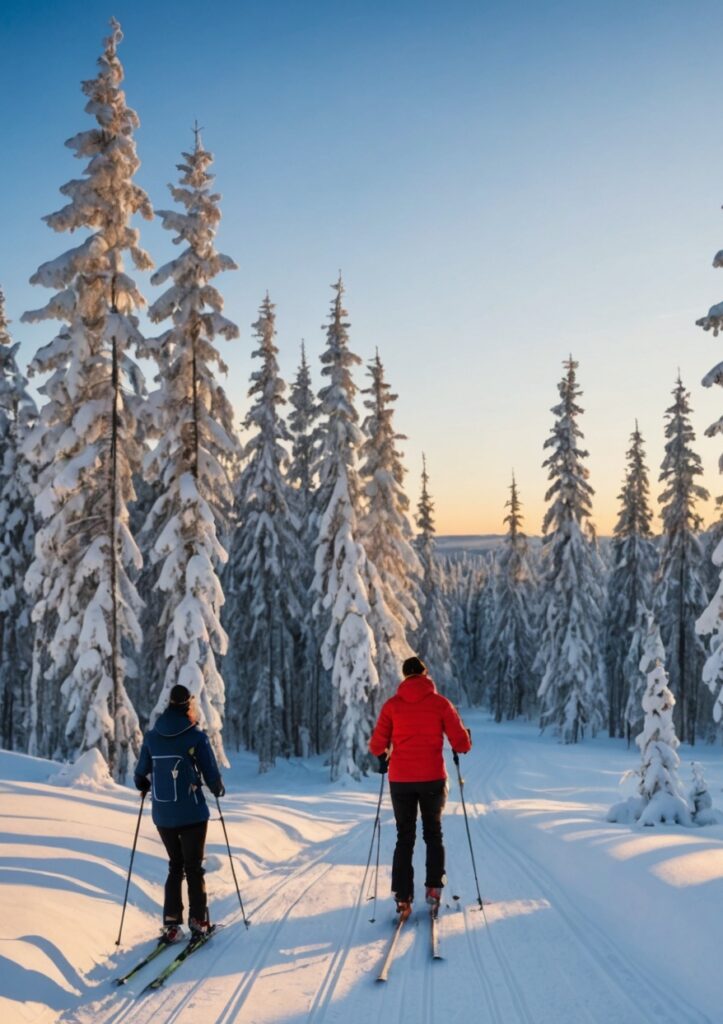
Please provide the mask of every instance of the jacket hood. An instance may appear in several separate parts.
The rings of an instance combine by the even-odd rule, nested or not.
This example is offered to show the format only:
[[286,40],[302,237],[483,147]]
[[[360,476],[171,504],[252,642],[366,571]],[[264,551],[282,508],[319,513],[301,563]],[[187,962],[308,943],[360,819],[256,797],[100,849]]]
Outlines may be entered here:
[[422,675],[406,677],[397,689],[397,695],[407,703],[418,703],[437,691],[434,683],[429,677]]
[[165,737],[169,738],[177,736],[195,728],[195,724],[189,720],[186,713],[179,708],[172,707],[168,707],[159,717],[156,722],[154,728],[156,732]]

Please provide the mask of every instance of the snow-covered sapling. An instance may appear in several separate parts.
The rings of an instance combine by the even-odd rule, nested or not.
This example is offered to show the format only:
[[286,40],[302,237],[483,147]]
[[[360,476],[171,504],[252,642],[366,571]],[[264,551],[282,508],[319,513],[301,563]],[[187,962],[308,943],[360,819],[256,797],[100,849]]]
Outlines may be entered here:
[[668,678],[662,662],[663,650],[659,629],[650,615],[645,651],[639,667],[647,674],[647,685],[642,701],[645,717],[643,730],[635,740],[641,751],[641,764],[635,773],[639,776],[638,795],[612,807],[607,816],[607,821],[620,822],[639,821],[641,825],[651,826],[661,823],[675,823],[687,826],[692,824],[691,814],[678,773],[680,761],[677,751],[679,744],[673,723],[674,697],[668,686]]

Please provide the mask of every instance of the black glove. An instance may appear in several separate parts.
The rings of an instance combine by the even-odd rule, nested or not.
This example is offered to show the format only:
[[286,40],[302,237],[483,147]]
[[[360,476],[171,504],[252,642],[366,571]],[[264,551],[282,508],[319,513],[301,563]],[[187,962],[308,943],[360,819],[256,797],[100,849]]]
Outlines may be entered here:
[[467,727],[465,727],[468,735],[469,736],[470,744],[472,743],[472,736],[471,729]]
[[387,774],[389,765],[388,756],[386,752],[377,757],[377,766],[376,771],[381,774]]
[[217,787],[213,792],[216,798],[220,798],[224,796],[226,791],[225,792],[225,787],[222,781],[220,781]]
[[151,790],[151,781],[145,776],[134,776],[134,782],[138,791],[145,795]]

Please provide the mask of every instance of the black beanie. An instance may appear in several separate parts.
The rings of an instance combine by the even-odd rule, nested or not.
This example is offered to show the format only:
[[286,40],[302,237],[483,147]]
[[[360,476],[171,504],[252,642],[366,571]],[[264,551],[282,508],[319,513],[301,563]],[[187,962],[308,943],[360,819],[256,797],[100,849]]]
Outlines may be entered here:
[[419,657],[415,656],[408,658],[403,662],[402,671],[404,677],[419,675],[424,675],[427,671],[426,667]]
[[170,705],[177,706],[183,708],[189,705],[191,698],[190,691],[184,686],[180,684],[175,684],[170,691],[169,701]]

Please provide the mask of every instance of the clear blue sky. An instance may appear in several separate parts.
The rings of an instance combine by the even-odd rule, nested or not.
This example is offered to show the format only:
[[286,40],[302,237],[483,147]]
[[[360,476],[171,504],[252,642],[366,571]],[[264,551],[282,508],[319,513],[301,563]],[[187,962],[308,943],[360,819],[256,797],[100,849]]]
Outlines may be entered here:
[[[219,246],[235,258],[241,270],[220,280],[229,313],[243,329],[241,341],[221,344],[231,370],[228,388],[240,417],[245,413],[253,319],[267,288],[277,306],[282,371],[292,377],[303,336],[316,370],[334,278],[343,269],[354,349],[367,361],[378,347],[398,399],[398,428],[405,433],[410,496],[416,502],[422,451],[426,452],[440,533],[499,532],[512,467],[516,473],[530,534],[540,530],[546,481],[541,465],[563,360],[570,351],[578,361],[596,523],[603,534],[613,527],[628,438],[637,416],[646,439],[653,480],[662,457],[663,419],[678,368],[692,395],[697,442],[712,493],[723,490],[716,471],[720,441],[702,435],[719,413],[721,393],[702,390],[699,379],[720,357],[720,344],[693,323],[723,296],[723,274],[711,270],[711,258],[723,244],[723,155],[720,41],[723,36],[723,2],[624,2],[316,2],[95,2],[4,0],[1,9],[4,160],[0,164],[3,237],[0,278],[25,360],[50,336],[48,326],[19,325],[21,311],[42,305],[47,293],[26,283],[38,264],[70,247],[70,237],[54,235],[39,218],[61,206],[60,186],[81,169],[62,142],[89,125],[79,81],[93,76],[110,15],[122,21],[127,100],[140,114],[138,180],[158,208],[166,207],[179,153],[191,144],[194,118],[202,124],[224,200]],[[158,264],[171,254],[170,236],[158,224],[142,225],[143,241]],[[146,296],[156,294],[139,274]]]

